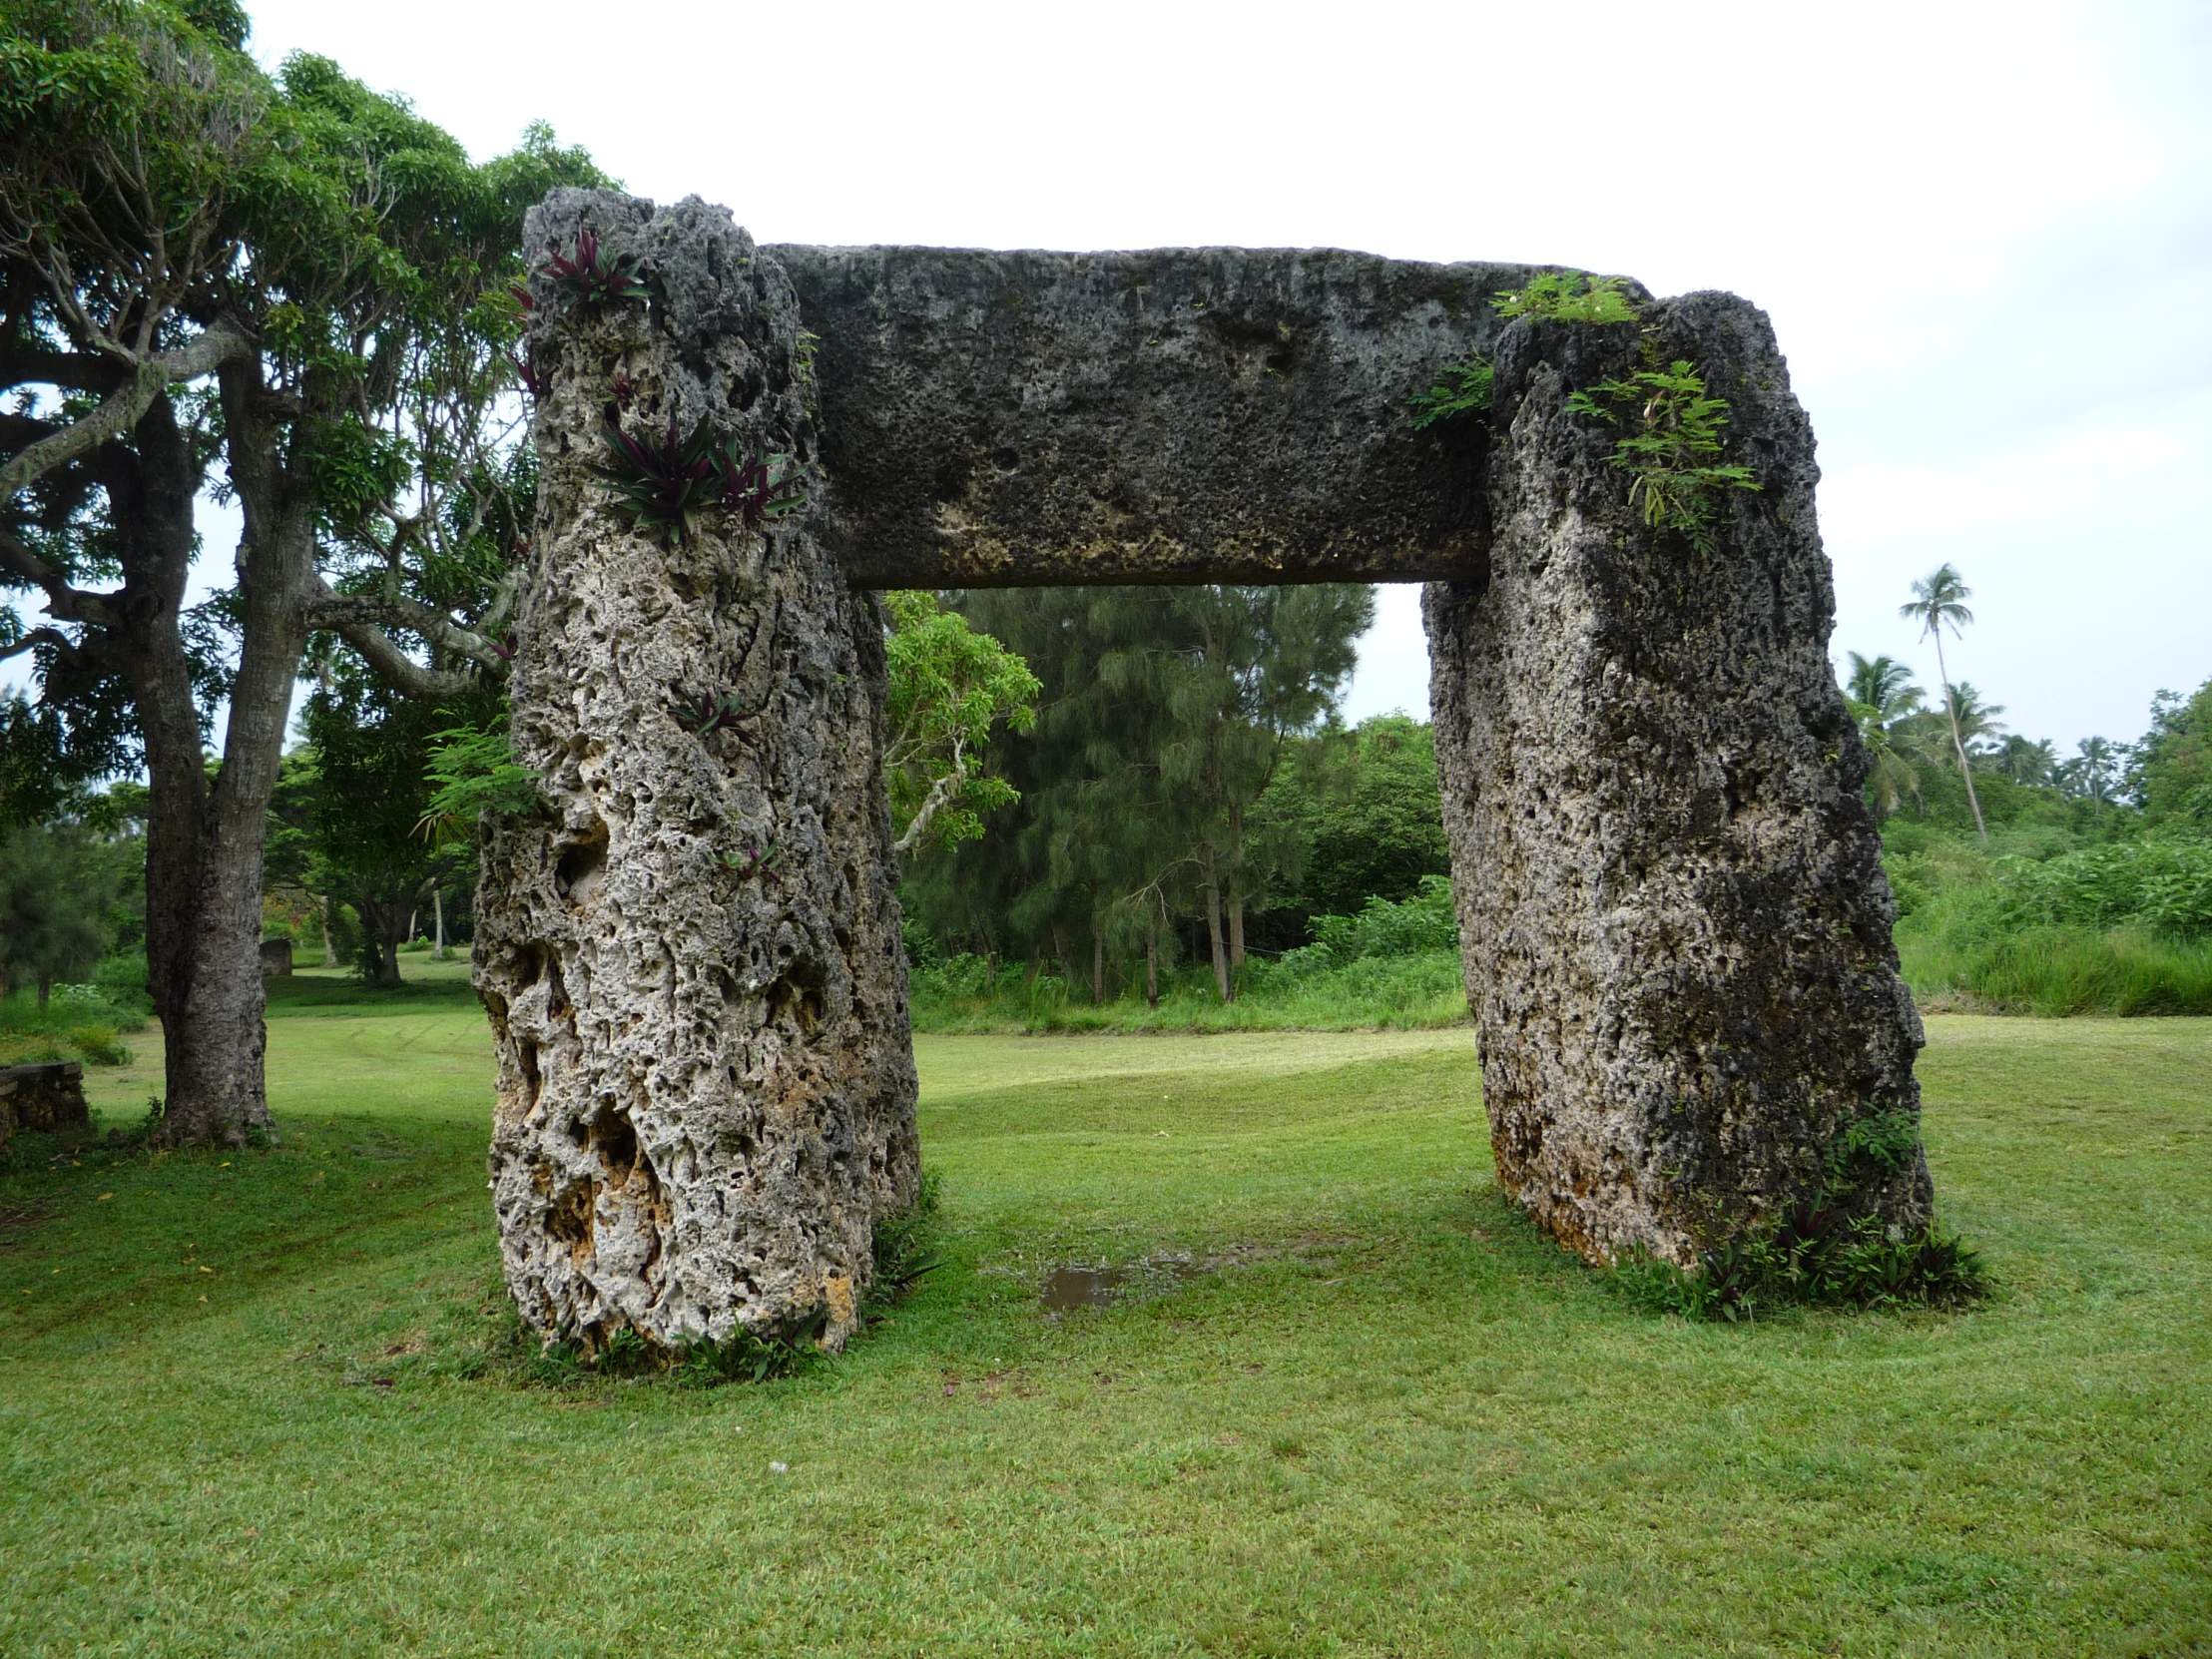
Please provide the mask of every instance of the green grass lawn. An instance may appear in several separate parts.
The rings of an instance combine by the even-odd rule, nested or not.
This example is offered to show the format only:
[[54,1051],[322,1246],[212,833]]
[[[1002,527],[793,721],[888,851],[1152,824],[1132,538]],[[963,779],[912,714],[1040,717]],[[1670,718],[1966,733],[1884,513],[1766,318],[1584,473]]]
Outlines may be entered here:
[[[397,1000],[368,1001],[305,975],[274,1005],[270,1077],[284,1144],[259,1155],[18,1157],[0,1192],[0,1654],[2205,1654],[2212,1633],[2212,1021],[1932,1020],[1927,1138],[1945,1217],[1983,1245],[2002,1293],[1968,1315],[1794,1314],[1750,1329],[1644,1316],[1517,1221],[1491,1184],[1469,1032],[919,1038],[925,1158],[942,1177],[944,1270],[839,1361],[776,1383],[693,1392],[660,1381],[550,1389],[474,1364],[503,1328],[483,1167],[491,1063],[482,1022],[450,974]],[[1196,1280],[1154,1275],[1122,1306],[1047,1319],[1036,1288],[1052,1267],[1172,1254],[1229,1258]],[[131,1070],[94,1074],[109,1121],[137,1119],[152,1088],[150,1031]]]

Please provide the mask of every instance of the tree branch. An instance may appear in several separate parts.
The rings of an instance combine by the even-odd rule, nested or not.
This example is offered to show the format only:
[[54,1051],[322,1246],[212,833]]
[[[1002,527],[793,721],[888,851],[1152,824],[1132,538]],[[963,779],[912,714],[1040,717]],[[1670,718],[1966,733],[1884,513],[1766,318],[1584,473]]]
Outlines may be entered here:
[[903,856],[919,844],[934,817],[954,798],[966,783],[966,761],[960,745],[956,740],[951,759],[951,770],[934,782],[913,819],[894,844],[894,855]]
[[0,527],[0,571],[45,592],[49,612],[59,619],[109,627],[114,625],[114,615],[102,596],[73,588],[61,570],[41,558],[12,533]]
[[[336,594],[324,584],[310,608],[311,625],[329,629],[351,646],[389,686],[407,698],[436,701],[462,695],[477,683],[475,674],[430,669],[411,660],[376,622],[392,614],[392,602],[387,599]],[[419,608],[450,628],[451,624],[428,607],[401,600],[400,605]]]
[[194,379],[256,349],[250,338],[228,323],[218,323],[184,346],[142,359],[118,388],[89,415],[24,448],[0,466],[0,501],[11,500],[45,473],[132,429],[161,392],[173,383]]
[[445,612],[394,590],[375,594],[339,594],[324,584],[309,608],[311,625],[330,628],[352,641],[345,627],[405,628],[491,673],[501,672],[507,664],[486,638],[453,622]]
[[49,384],[75,390],[113,392],[124,377],[119,365],[111,359],[86,353],[26,349],[0,352],[0,386],[11,387],[24,384]]
[[64,658],[74,663],[80,656],[77,646],[56,628],[42,626],[31,630],[11,644],[0,646],[0,663],[42,645],[54,646]]

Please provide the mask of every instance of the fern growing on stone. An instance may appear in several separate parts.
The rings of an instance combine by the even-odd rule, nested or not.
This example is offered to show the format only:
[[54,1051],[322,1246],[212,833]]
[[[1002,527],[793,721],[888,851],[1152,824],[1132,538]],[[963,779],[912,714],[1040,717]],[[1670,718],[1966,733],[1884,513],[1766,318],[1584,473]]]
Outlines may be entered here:
[[1491,303],[1501,317],[1537,316],[1584,323],[1609,323],[1635,321],[1636,314],[1619,277],[1592,277],[1573,272],[1546,274],[1532,279],[1525,287],[1493,295]]
[[1490,407],[1494,378],[1494,366],[1478,356],[1465,363],[1445,367],[1431,387],[1410,397],[1409,425],[1415,430],[1424,430],[1438,423],[1469,415],[1485,415]]
[[1728,420],[1728,402],[1709,395],[1703,378],[1692,362],[1678,358],[1666,367],[1644,369],[1623,380],[1604,381],[1568,397],[1567,410],[1622,428],[1611,463],[1631,473],[1630,500],[1650,526],[1684,533],[1702,551],[1712,550],[1712,527],[1727,491],[1761,489],[1748,466],[1721,462],[1720,429]]

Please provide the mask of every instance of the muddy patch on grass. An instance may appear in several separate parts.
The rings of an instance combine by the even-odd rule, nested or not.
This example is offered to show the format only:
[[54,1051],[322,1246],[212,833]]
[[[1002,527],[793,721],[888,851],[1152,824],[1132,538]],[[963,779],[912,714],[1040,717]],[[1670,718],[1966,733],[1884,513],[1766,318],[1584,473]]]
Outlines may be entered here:
[[1039,1306],[1049,1318],[1057,1319],[1070,1312],[1108,1307],[1124,1300],[1145,1298],[1172,1290],[1177,1284],[1207,1277],[1226,1269],[1279,1253],[1274,1250],[1242,1246],[1211,1255],[1167,1254],[1144,1257],[1122,1265],[1070,1263],[1057,1268],[1042,1283]]

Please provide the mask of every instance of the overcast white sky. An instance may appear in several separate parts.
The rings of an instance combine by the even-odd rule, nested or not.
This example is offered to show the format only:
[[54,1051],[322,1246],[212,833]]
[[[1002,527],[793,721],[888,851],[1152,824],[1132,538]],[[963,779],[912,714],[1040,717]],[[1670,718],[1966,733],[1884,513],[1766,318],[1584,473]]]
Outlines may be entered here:
[[[2137,736],[2152,692],[2212,676],[2212,6],[2140,4],[826,4],[260,0],[252,46],[273,67],[292,50],[317,50],[492,155],[541,117],[636,192],[668,201],[693,192],[729,205],[760,240],[1095,249],[1175,245],[1340,246],[1403,258],[1547,261],[1633,275],[1661,293],[1728,287],[1769,309],[1820,438],[1822,523],[1838,584],[1836,651],[1892,652],[1934,682],[1934,655],[1895,614],[1913,577],[1952,559],[1974,589],[1977,623],[1949,661],[2031,737]],[[1425,710],[1425,660],[1413,589],[1385,589],[1349,711]]]

